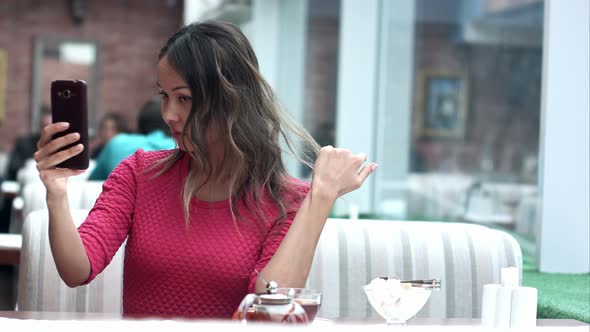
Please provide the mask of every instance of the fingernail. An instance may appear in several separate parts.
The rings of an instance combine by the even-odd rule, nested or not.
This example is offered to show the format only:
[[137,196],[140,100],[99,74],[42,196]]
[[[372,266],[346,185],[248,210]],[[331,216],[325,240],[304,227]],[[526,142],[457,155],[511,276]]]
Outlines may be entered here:
[[69,127],[69,123],[65,122],[62,122],[59,124],[61,128],[67,128]]
[[371,170],[374,171],[379,165],[376,163],[375,163],[371,166]]

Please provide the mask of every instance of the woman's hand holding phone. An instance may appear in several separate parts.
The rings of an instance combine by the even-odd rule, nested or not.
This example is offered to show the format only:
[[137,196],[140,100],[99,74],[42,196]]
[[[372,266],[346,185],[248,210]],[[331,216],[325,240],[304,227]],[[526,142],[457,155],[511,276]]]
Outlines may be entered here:
[[86,83],[81,80],[56,80],[51,82],[51,110],[53,123],[42,129],[37,151],[34,155],[41,178],[47,190],[48,199],[52,197],[63,198],[67,188],[67,177],[81,174],[88,168],[89,160],[88,148],[87,93]]
[[59,150],[65,147],[80,140],[80,133],[71,133],[54,139],[54,135],[66,131],[69,127],[69,123],[61,122],[51,124],[42,129],[40,138],[37,145],[37,150],[33,156],[40,174],[40,177],[46,188],[48,196],[65,194],[67,191],[67,178],[71,176],[82,174],[85,170],[81,170],[65,168],[58,168],[55,166],[83,152],[84,148],[83,144],[77,144],[65,150]]

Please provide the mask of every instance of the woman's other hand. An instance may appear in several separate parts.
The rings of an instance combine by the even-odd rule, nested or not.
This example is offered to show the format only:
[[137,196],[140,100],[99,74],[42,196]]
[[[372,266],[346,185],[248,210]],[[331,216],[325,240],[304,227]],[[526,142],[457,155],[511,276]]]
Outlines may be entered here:
[[311,186],[312,190],[312,195],[319,195],[324,199],[334,201],[339,197],[344,195],[361,187],[367,178],[378,166],[376,163],[364,164],[368,157],[364,154],[352,154],[349,150],[336,148],[329,146],[325,146],[320,151],[314,167]]
[[40,138],[37,145],[37,150],[34,154],[33,157],[36,162],[40,177],[47,190],[48,195],[58,195],[65,194],[67,189],[67,177],[83,174],[84,170],[78,170],[62,168],[57,168],[56,165],[82,152],[84,147],[81,143],[62,151],[58,150],[79,140],[79,133],[72,133],[58,138],[52,139],[56,133],[62,132],[68,128],[70,124],[63,122],[48,125],[42,129]]

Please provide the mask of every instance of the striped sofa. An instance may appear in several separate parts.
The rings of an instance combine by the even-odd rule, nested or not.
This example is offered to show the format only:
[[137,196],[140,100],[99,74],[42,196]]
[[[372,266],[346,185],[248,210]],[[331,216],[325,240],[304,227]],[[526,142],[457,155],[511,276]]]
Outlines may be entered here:
[[[46,188],[42,183],[37,181],[28,183],[23,187],[20,196],[22,199],[22,208],[14,207],[13,205],[14,213],[10,222],[10,233],[21,234],[24,220],[32,211],[47,209],[46,200]],[[89,209],[93,207],[96,200],[102,191],[102,186],[105,181],[70,181],[67,186],[68,194],[68,203],[71,209]]]
[[[25,220],[22,231],[22,244],[18,277],[17,310],[22,311],[87,312],[122,313],[122,282],[124,245],[118,250],[111,264],[94,280],[88,285],[75,288],[70,288],[63,282],[58,274],[51,252],[48,236],[48,217],[47,210],[37,210],[30,213]],[[77,225],[81,224],[89,213],[86,209],[71,210],[74,221]]]
[[[376,316],[361,290],[361,286],[380,276],[398,276],[405,279],[440,278],[443,286],[440,291],[434,291],[429,301],[417,316],[439,318],[468,317],[479,317],[483,284],[500,282],[500,268],[508,266],[522,267],[522,258],[519,244],[508,234],[481,226],[455,223],[413,222],[329,219],[321,236],[306,287],[323,290],[323,300],[319,316],[327,318],[347,317],[360,318]],[[47,235],[47,211],[35,211],[28,216],[23,229],[23,248],[19,273],[18,310],[31,310],[94,312],[121,312],[123,245],[110,264],[90,285],[71,289],[61,281],[56,271],[50,251]],[[75,221],[80,224],[89,210],[77,210],[72,213]]]
[[522,253],[518,243],[510,234],[478,225],[459,223],[390,221],[382,220],[363,220],[329,219],[320,238],[306,287],[323,290],[323,298],[319,316],[327,318],[347,317],[362,318],[378,316],[366,299],[361,286],[367,284],[374,278],[382,276],[396,276],[403,279],[425,279],[440,278],[441,290],[433,291],[429,301],[416,316],[435,318],[480,318],[483,284],[500,282],[501,267],[515,266],[522,270]]

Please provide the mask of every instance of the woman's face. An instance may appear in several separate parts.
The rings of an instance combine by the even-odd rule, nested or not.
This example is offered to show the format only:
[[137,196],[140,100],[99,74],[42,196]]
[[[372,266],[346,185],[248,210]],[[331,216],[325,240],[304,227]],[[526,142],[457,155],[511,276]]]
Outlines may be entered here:
[[162,116],[171,131],[172,136],[176,141],[180,149],[184,151],[190,151],[192,148],[188,137],[183,137],[182,133],[186,122],[191,110],[192,102],[192,98],[190,89],[188,85],[182,78],[169,64],[165,56],[158,62],[157,69],[157,83],[159,92],[162,96],[162,104],[161,108]]
[[[189,86],[168,62],[166,55],[158,62],[157,69],[157,82],[160,94],[162,95],[162,106],[161,110],[163,118],[170,129],[173,137],[176,141],[180,149],[184,151],[190,151],[193,149],[189,138],[191,134],[190,129],[186,136],[182,135],[183,130],[190,113],[192,105],[192,96]],[[207,128],[206,137],[209,148],[215,150],[215,148],[220,142],[218,131],[213,126]]]

